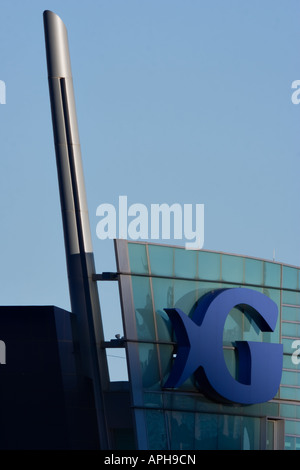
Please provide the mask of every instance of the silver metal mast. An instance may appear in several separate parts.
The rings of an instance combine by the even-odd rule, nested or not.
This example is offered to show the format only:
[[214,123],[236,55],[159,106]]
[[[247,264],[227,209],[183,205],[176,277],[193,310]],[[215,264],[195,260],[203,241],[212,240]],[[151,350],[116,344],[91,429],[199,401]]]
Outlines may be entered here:
[[108,389],[109,377],[105,350],[100,346],[104,338],[97,285],[92,279],[95,269],[83,172],[72,78],[67,31],[65,25],[57,15],[50,11],[44,11],[44,25],[49,87],[56,158],[60,195],[70,296],[72,313],[76,314],[79,346],[82,363],[83,373],[93,381],[101,449],[109,449],[108,437],[103,396],[103,391]]

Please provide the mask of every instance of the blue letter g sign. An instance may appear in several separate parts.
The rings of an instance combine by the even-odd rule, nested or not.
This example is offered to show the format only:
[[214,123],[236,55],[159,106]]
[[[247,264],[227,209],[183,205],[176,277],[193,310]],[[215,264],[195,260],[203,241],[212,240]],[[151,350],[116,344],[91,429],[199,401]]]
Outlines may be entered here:
[[268,297],[256,291],[244,288],[220,289],[204,295],[200,300],[191,319],[178,308],[165,309],[173,325],[177,339],[178,345],[177,355],[169,377],[165,385],[166,388],[172,388],[179,387],[191,374],[195,374],[200,390],[210,398],[220,401],[248,404],[260,403],[265,402],[273,398],[277,392],[281,380],[283,356],[283,348],[281,344],[264,343],[244,341],[237,341],[236,345],[238,353],[238,380],[234,379],[230,373],[225,362],[223,350],[223,333],[226,317],[232,308],[238,307],[251,314],[261,331],[274,331],[278,315],[277,305]]

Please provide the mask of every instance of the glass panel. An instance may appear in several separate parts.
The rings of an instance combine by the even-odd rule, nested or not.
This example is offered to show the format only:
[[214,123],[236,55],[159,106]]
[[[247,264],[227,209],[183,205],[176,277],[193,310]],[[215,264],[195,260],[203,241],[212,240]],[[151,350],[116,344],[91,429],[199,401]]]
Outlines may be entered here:
[[159,369],[157,352],[156,345],[151,344],[139,343],[139,357],[142,371],[142,375],[143,387],[149,389],[156,389],[160,390],[161,389]]
[[280,397],[281,399],[296,400],[300,400],[300,390],[296,388],[290,387],[281,386],[280,389]]
[[263,262],[259,260],[249,258],[245,258],[245,283],[248,284],[255,284],[262,285],[263,283]]
[[282,336],[297,337],[299,337],[300,339],[300,324],[296,323],[290,323],[282,322]]
[[296,386],[300,386],[300,373],[295,371],[283,371],[282,374],[281,384],[288,385]]
[[218,450],[241,450],[241,416],[219,415],[218,432]]
[[241,421],[242,431],[242,450],[260,450],[260,419],[247,417],[242,417]]
[[229,371],[233,377],[237,380],[238,379],[237,370],[237,357],[236,349],[224,349],[224,356],[225,362]]
[[[262,293],[264,294],[273,300],[277,305],[278,309],[278,313],[280,313],[280,289],[276,289],[268,288],[264,287],[266,288],[263,288]],[[279,318],[278,316],[278,320],[279,322]]]
[[293,289],[297,289],[298,287],[298,270],[294,268],[286,266],[282,266],[282,287],[284,288]]
[[[257,415],[264,416],[270,415],[268,416],[278,416],[279,414],[279,405],[276,403],[271,402],[268,402],[260,404],[258,409],[259,411],[258,413],[254,413]],[[247,406],[247,410],[250,408],[249,406],[248,408]],[[255,406],[251,407],[255,409],[254,407]]]
[[163,387],[170,373],[171,369],[173,365],[173,350],[174,350],[173,346],[163,345],[159,345],[159,351],[161,368],[162,380],[162,385]]
[[130,268],[131,272],[137,274],[148,274],[148,263],[146,249],[146,245],[142,244],[140,244],[128,243],[128,249]]
[[194,375],[192,375],[180,386],[180,390],[182,391],[199,392],[199,390],[195,384],[195,380]]
[[221,255],[216,253],[202,252],[200,251],[198,254],[198,274],[200,279],[211,280],[220,280],[221,276]]
[[224,345],[230,345],[236,341],[243,339],[243,315],[239,309],[233,308],[229,313],[226,319],[224,327],[223,337],[223,341]]
[[300,419],[300,405],[299,407],[300,404],[297,405],[299,406],[295,406],[294,404],[294,406],[296,410],[296,418],[299,419]]
[[283,306],[282,309],[282,320],[292,321],[296,321],[300,322],[300,309],[295,307],[291,307]]
[[300,436],[300,421],[296,421],[288,419],[286,419],[285,422],[285,432],[286,434],[290,434],[298,436]]
[[171,279],[156,278],[152,278],[152,288],[153,292],[154,306],[156,314],[156,322],[157,326],[158,340],[165,341],[173,341],[171,324],[169,320],[168,316],[164,310],[166,308],[170,308],[174,306],[174,281]]
[[170,428],[171,442],[171,450],[189,450],[194,449],[194,440],[195,422],[195,418],[194,413],[190,413],[180,412],[173,411],[171,415],[171,424]]
[[181,410],[186,411],[188,410],[194,412],[195,406],[195,401],[193,396],[187,394],[177,393],[170,392],[172,393],[165,393],[164,396],[164,404],[165,408],[177,410]]
[[263,341],[268,342],[279,343],[280,341],[280,306],[281,308],[280,301],[280,291],[281,290],[277,289],[264,288],[262,292],[270,298],[277,304],[278,310],[278,317],[275,328],[274,332],[263,332],[263,336],[262,334]]
[[236,256],[230,255],[222,255],[222,280],[229,282],[234,282],[243,283],[244,279],[244,258]]
[[281,277],[281,265],[279,264],[268,262],[264,262],[264,283],[266,286],[279,287],[280,287]]
[[148,442],[150,450],[164,450],[168,449],[165,425],[165,420],[163,412],[150,410],[146,410],[146,422],[148,433]]
[[224,287],[221,283],[217,283],[205,282],[201,281],[203,282],[199,282],[195,283],[196,288],[197,286],[197,291],[196,296],[197,294],[197,300],[199,299],[207,293],[218,289],[222,287]]
[[218,416],[215,414],[201,414],[197,413],[195,419],[195,450],[217,450],[218,432]]
[[181,309],[185,314],[189,315],[191,311],[195,306],[196,302],[200,296],[197,287],[198,285],[196,281],[174,280],[174,306]]
[[163,394],[155,391],[147,391],[143,393],[144,399],[144,404],[146,407],[157,408],[163,408]]
[[262,333],[252,318],[251,315],[236,308],[233,308],[230,312],[225,322],[223,337],[224,344],[227,345],[231,344],[238,340],[251,341],[262,341]]
[[290,436],[286,436],[285,439],[285,450],[295,450],[295,441],[296,439],[294,437]]
[[180,277],[193,279],[197,277],[197,263],[198,251],[181,249],[174,249],[175,257],[175,277]]
[[243,339],[247,341],[262,341],[263,334],[262,332],[255,322],[250,314],[246,313],[244,315],[244,328]]
[[297,418],[297,408],[300,408],[294,405],[282,404],[280,406],[280,416],[290,418]]
[[149,278],[145,277],[136,277],[132,276],[132,285],[134,302],[136,318],[137,334],[138,339],[146,339],[151,340],[155,339],[155,332],[153,314],[152,298],[151,293],[150,286],[150,282]]
[[210,413],[214,413],[219,411],[219,404],[215,403],[203,396],[200,396],[199,394],[199,399],[198,397],[196,402],[195,400],[195,409],[197,412]]
[[296,305],[296,306],[300,305],[300,293],[298,292],[294,292],[282,290],[282,302],[283,304]]
[[151,274],[155,275],[168,276],[172,277],[174,273],[173,264],[173,254],[174,250],[173,248],[164,246],[148,245],[150,264]]

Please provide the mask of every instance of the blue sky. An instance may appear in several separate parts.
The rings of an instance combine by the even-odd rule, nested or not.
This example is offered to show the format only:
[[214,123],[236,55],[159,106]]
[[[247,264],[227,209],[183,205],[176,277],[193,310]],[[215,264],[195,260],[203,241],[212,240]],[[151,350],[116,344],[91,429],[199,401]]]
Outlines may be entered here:
[[[96,235],[96,209],[102,202],[117,205],[119,195],[127,195],[129,204],[176,203],[205,204],[205,249],[235,253],[271,259],[275,249],[276,261],[300,266],[300,196],[299,192],[300,128],[300,106],[291,103],[292,81],[300,79],[300,3],[296,0],[281,1],[275,0],[143,0],[30,1],[2,0],[0,20],[0,79],[6,82],[6,105],[0,105],[0,174],[1,244],[0,305],[34,305],[53,304],[69,310],[69,300],[49,99],[42,14],[48,8],[63,18],[68,30],[84,170],[97,272],[115,271],[113,241],[100,241]],[[107,338],[113,337],[119,328],[119,315],[112,321],[111,313],[119,310],[116,286],[105,284],[99,288]]]

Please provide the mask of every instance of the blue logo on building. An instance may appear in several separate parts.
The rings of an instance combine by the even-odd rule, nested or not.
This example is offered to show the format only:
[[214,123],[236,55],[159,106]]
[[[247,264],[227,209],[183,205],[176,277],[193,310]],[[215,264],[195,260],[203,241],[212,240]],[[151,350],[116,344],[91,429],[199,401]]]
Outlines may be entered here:
[[232,308],[237,307],[249,313],[261,331],[270,332],[275,330],[278,314],[277,305],[268,297],[254,290],[243,288],[234,288],[232,289],[222,289],[210,292],[201,298],[191,318],[177,308],[165,309],[174,328],[177,340],[178,348],[173,368],[165,385],[166,388],[177,388],[194,374],[200,390],[210,398],[219,401],[246,404],[252,404],[265,402],[271,399],[276,395],[281,380],[283,357],[283,346],[279,344],[239,341],[235,343],[238,354],[238,380],[234,379],[227,367],[223,351],[223,332],[226,318]]

